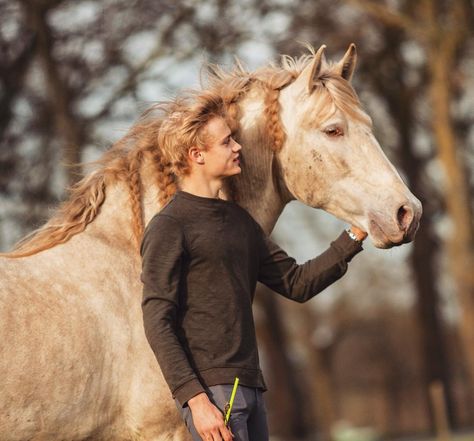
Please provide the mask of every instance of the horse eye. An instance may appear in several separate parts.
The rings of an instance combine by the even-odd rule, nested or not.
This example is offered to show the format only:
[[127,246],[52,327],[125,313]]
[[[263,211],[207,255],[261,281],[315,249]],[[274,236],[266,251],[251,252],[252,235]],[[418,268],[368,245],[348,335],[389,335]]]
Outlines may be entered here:
[[331,127],[329,128],[324,130],[324,133],[329,136],[332,137],[334,137],[343,136],[344,134],[343,130],[339,127]]

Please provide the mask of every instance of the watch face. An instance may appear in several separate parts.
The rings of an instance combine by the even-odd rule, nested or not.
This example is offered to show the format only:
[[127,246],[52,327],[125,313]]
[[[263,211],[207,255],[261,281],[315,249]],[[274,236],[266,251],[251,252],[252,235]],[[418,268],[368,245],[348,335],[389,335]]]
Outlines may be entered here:
[[347,230],[348,233],[351,238],[352,239],[356,241],[358,241],[357,237],[351,230]]

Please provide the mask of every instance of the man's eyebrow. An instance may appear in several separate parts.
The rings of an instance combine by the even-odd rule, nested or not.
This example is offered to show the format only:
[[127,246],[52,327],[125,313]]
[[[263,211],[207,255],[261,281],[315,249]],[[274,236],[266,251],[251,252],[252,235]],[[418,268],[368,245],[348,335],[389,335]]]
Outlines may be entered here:
[[227,135],[221,138],[221,142],[232,136],[232,132],[230,130]]

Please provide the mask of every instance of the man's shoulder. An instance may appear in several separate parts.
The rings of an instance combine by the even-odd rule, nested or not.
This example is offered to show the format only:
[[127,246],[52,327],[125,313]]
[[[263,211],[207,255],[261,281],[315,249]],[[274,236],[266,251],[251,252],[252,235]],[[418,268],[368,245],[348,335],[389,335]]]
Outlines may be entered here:
[[147,231],[151,229],[171,227],[175,226],[181,228],[182,220],[180,211],[172,199],[155,214],[150,220],[147,224],[145,231]]
[[154,215],[147,224],[146,229],[168,226],[166,225],[173,225],[180,226],[181,224],[180,219],[172,214],[168,213],[159,212]]

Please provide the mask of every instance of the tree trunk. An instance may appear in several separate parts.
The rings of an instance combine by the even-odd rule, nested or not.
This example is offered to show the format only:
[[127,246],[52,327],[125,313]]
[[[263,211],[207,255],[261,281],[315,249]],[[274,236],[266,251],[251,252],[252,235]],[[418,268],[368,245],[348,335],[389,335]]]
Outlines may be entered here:
[[80,166],[83,137],[80,126],[71,109],[72,96],[69,89],[60,74],[58,63],[52,56],[53,44],[52,32],[47,23],[46,16],[49,8],[34,3],[22,2],[28,25],[36,35],[37,41],[37,55],[44,72],[48,97],[50,101],[57,132],[62,142],[62,161],[66,169],[68,185],[72,185],[82,178],[82,171]]
[[307,435],[308,431],[304,420],[306,403],[304,402],[301,385],[301,381],[287,355],[287,347],[284,326],[276,296],[279,295],[262,285],[258,285],[255,302],[257,307],[262,309],[264,313],[264,319],[257,322],[259,341],[262,343],[267,362],[265,376],[268,380],[269,391],[267,393],[269,397],[265,402],[271,403],[271,421],[272,433],[284,439],[303,438]]
[[314,399],[314,413],[320,429],[321,435],[318,439],[322,441],[330,441],[332,438],[331,431],[336,419],[335,408],[336,408],[333,397],[333,391],[330,370],[330,359],[328,351],[314,346],[313,342],[314,324],[316,320],[309,306],[305,304],[305,308],[302,311],[302,325],[307,347],[309,352],[308,361],[308,369],[310,373],[310,380],[311,394]]
[[434,206],[436,202],[431,200],[437,196],[421,181],[425,164],[414,154],[411,136],[413,132],[412,122],[414,118],[411,96],[407,96],[407,91],[400,85],[398,104],[398,115],[394,115],[394,119],[397,123],[401,140],[402,155],[401,160],[412,190],[422,202],[424,207],[424,215],[410,256],[417,296],[416,311],[419,321],[420,338],[423,356],[423,366],[425,382],[424,386],[426,405],[430,412],[431,429],[435,429],[434,413],[429,394],[430,385],[434,382],[439,381],[443,383],[446,396],[448,414],[452,425],[456,421],[454,401],[450,378],[450,370],[443,332],[443,324],[439,307],[439,292],[437,287],[436,266],[435,258],[440,254],[438,250],[438,241],[433,230]]

